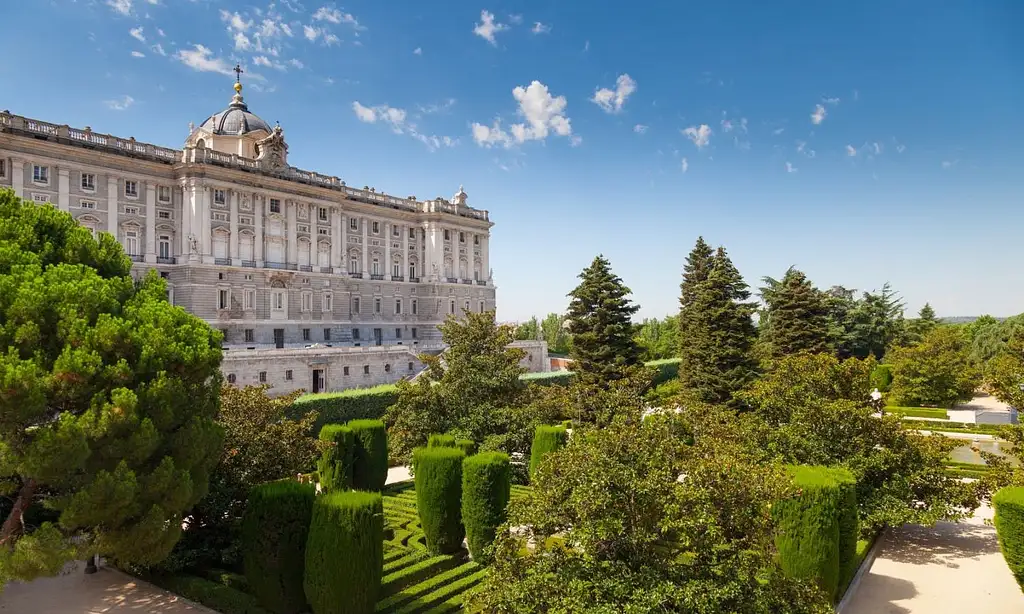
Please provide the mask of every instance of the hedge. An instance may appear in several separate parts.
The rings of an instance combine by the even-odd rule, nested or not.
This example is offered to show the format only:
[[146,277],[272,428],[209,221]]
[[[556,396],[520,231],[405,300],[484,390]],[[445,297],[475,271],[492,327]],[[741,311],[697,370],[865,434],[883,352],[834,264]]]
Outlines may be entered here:
[[446,447],[431,447],[414,449],[413,461],[418,514],[429,552],[446,554],[457,552],[461,547],[465,535],[461,515],[462,462],[465,456],[461,449]]
[[873,369],[870,375],[870,385],[882,392],[889,392],[893,378],[892,373],[892,365],[888,364],[877,364]]
[[1020,586],[1024,591],[1024,487],[1004,487],[995,494],[992,499],[995,510],[994,524],[996,528],[1001,551],[1010,569]]
[[910,429],[921,430],[972,433],[982,433],[986,434],[999,435],[1004,428],[1011,425],[989,424],[981,424],[958,422],[944,422],[902,419],[902,427]]
[[455,436],[446,434],[431,434],[428,438],[428,448],[441,447],[447,447],[452,448],[456,447],[456,440]]
[[467,456],[475,454],[477,450],[477,446],[475,442],[469,439],[459,439],[455,441],[455,446],[464,452]]
[[256,597],[231,587],[199,577],[187,575],[152,575],[143,578],[159,587],[214,610],[222,614],[274,614],[268,610],[262,607]]
[[[856,555],[856,538],[850,539],[849,531],[856,528],[847,515],[848,506],[856,504],[855,497],[850,495],[851,488],[847,485],[849,473],[818,466],[790,466],[789,470],[798,494],[774,504],[772,512],[776,525],[775,543],[778,550],[781,567],[790,577],[813,580],[833,599],[836,595],[844,563],[849,567]],[[841,543],[846,552],[840,552]]]
[[474,559],[484,563],[489,559],[484,550],[493,543],[498,528],[506,519],[506,510],[511,494],[511,466],[509,456],[500,452],[486,452],[465,458],[462,467],[462,516],[465,528],[469,550]]
[[386,483],[388,468],[388,458],[387,435],[384,422],[379,420],[362,419],[350,421],[347,425],[353,432],[354,445],[353,454],[352,485],[356,490],[375,491],[381,491]]
[[557,426],[537,425],[534,437],[531,447],[531,452],[529,468],[530,479],[533,480],[537,469],[545,455],[565,446],[567,439],[567,429],[563,426]]
[[[570,370],[522,374],[521,379],[526,382],[544,386],[558,385],[569,386],[576,374]],[[677,378],[680,362],[680,358],[670,358],[646,362],[645,366],[655,369],[656,373],[652,383],[652,387]]]
[[344,390],[345,391],[311,394],[304,395],[295,400],[287,412],[290,417],[297,417],[312,411],[318,412],[317,420],[313,430],[319,430],[323,425],[331,423],[341,424],[358,419],[381,419],[387,409],[398,400],[398,388],[393,383],[368,388]]
[[306,597],[314,614],[368,614],[373,612],[380,593],[383,561],[383,534],[384,518],[381,494],[352,491],[334,493],[318,497],[314,505],[306,548],[304,589]]
[[[847,579],[852,577],[856,572],[859,565],[857,558],[857,546],[859,534],[859,516],[857,504],[857,484],[855,476],[849,471],[843,468],[833,468],[831,472],[839,487],[840,502],[839,521],[839,558],[840,586],[846,586]],[[842,596],[837,594],[837,599]]]
[[347,426],[336,424],[326,424],[319,433],[319,439],[334,444],[322,452],[318,465],[318,471],[323,492],[349,489],[352,485],[353,465],[355,441],[354,431]]
[[945,420],[949,420],[947,409],[916,407],[908,407],[890,406],[883,408],[885,412],[901,416],[919,418],[931,418]]
[[278,614],[298,614],[307,610],[303,584],[305,549],[315,496],[315,485],[301,484],[292,480],[283,480],[259,485],[251,490],[243,519],[241,540],[245,575],[249,589],[267,609]]

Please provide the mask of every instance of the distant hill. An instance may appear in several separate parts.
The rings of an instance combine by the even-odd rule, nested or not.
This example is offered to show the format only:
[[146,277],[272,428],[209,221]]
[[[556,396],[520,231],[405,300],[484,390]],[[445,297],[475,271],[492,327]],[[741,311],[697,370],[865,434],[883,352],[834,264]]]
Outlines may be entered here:
[[[981,316],[957,316],[953,317],[944,317],[940,318],[941,322],[952,324],[968,324],[976,320]],[[1008,318],[1003,317],[995,317],[995,319],[1001,322]]]

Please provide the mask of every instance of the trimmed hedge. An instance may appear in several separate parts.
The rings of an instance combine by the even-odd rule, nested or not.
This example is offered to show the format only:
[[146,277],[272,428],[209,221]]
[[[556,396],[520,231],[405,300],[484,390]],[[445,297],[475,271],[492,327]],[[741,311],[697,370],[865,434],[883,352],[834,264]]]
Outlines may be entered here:
[[301,484],[292,480],[283,480],[259,485],[251,490],[243,519],[241,540],[245,575],[250,592],[269,610],[278,614],[298,614],[307,610],[303,584],[305,549],[315,497],[315,487],[311,484]]
[[417,509],[428,550],[434,553],[450,554],[460,550],[465,534],[461,516],[462,463],[465,456],[461,449],[448,447],[416,448],[413,455]]
[[315,410],[318,414],[314,430],[320,429],[323,425],[331,423],[341,424],[358,419],[382,419],[387,408],[397,402],[398,390],[394,384],[387,384],[368,388],[344,390],[345,391],[311,394],[304,395],[295,400],[287,412],[290,417],[297,417]]
[[347,425],[352,431],[354,441],[352,479],[353,488],[357,490],[374,491],[381,491],[386,483],[388,468],[388,456],[387,435],[384,422],[379,420],[362,419],[350,421]]
[[535,431],[535,435],[531,447],[531,452],[529,468],[530,479],[533,480],[537,469],[545,455],[565,446],[568,437],[567,430],[564,426],[558,426],[538,425]]
[[870,375],[870,385],[875,388],[884,393],[890,390],[893,378],[892,373],[892,365],[888,364],[877,364],[873,369]]
[[949,416],[946,409],[918,407],[908,407],[890,406],[884,408],[884,412],[906,417],[923,418],[931,418],[944,420],[948,420]]
[[231,587],[199,577],[187,575],[155,575],[145,576],[146,580],[159,587],[212,609],[222,614],[273,614],[268,610],[262,607],[254,596]]
[[470,552],[475,560],[485,562],[490,558],[485,555],[485,549],[493,543],[497,529],[507,518],[506,510],[511,494],[511,467],[509,455],[499,452],[486,452],[465,458],[462,467],[462,515]]
[[306,549],[304,586],[305,594],[314,614],[368,614],[373,612],[380,593],[383,562],[383,538],[384,516],[381,494],[352,491],[334,493],[318,497],[314,505]]
[[1001,551],[1010,569],[1020,586],[1024,591],[1024,487],[1004,487],[995,494],[992,499],[995,510],[994,522],[997,532]]
[[349,489],[352,485],[355,438],[354,432],[347,426],[336,424],[327,424],[320,430],[319,439],[334,444],[324,451],[318,463],[318,471],[322,490],[326,493],[332,491]]
[[427,448],[444,447],[452,448],[457,447],[457,442],[455,436],[447,434],[431,434],[428,438]]
[[456,447],[463,451],[464,454],[468,456],[475,454],[477,450],[477,446],[475,442],[471,440],[467,439],[459,439],[455,441],[455,447]]
[[[859,534],[859,518],[856,489],[857,485],[855,476],[849,471],[843,468],[832,468],[831,472],[839,487],[840,504],[839,517],[839,558],[840,586],[846,587],[848,577],[851,580],[859,565],[857,558],[857,546]],[[842,598],[837,593],[836,598]]]
[[[557,371],[523,374],[520,379],[528,383],[544,386],[558,385],[567,386],[572,382],[576,372],[569,370]],[[655,369],[656,373],[652,383],[652,387],[677,378],[680,362],[680,358],[671,358],[646,362],[645,366]]]
[[[850,540],[846,534],[853,528],[845,511],[851,502],[855,506],[855,495],[851,496],[846,485],[848,473],[818,466],[790,466],[789,471],[798,490],[796,495],[775,504],[772,511],[777,530],[775,540],[781,567],[790,577],[813,580],[833,599],[836,595],[842,571],[841,563],[851,564],[856,555],[856,539]],[[847,551],[840,554],[841,542]]]
[[967,423],[961,422],[944,422],[903,419],[901,424],[905,428],[919,430],[958,432],[971,433],[981,433],[995,435],[999,435],[1002,430],[1009,425]]

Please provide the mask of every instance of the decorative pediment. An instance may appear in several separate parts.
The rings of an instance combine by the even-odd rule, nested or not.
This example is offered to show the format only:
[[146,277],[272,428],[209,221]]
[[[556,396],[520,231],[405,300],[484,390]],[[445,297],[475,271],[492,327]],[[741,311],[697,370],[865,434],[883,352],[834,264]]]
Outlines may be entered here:
[[253,237],[255,236],[255,232],[251,229],[246,228],[240,230],[239,233],[242,236],[249,237]]
[[330,247],[331,243],[330,239],[328,238],[319,238],[317,242],[319,245],[324,246]]
[[175,230],[174,226],[165,223],[155,225],[155,229],[167,232],[174,232]]
[[99,224],[100,220],[96,217],[90,214],[86,214],[78,217],[76,221],[81,224]]
[[134,230],[136,231],[141,230],[141,225],[137,223],[137,222],[133,220],[129,220],[124,222],[120,225],[123,230]]
[[212,229],[212,233],[221,237],[226,237],[230,235],[230,231],[228,228],[221,226],[217,226]]

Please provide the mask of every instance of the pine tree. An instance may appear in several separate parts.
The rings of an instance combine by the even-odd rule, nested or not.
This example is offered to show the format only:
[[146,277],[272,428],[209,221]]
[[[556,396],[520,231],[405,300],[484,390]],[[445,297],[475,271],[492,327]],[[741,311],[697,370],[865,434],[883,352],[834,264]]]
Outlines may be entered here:
[[711,403],[731,403],[733,393],[745,386],[754,376],[756,364],[750,351],[757,335],[752,318],[755,308],[749,301],[750,293],[747,286],[729,258],[724,248],[720,248],[709,258],[705,259],[709,250],[703,240],[699,240],[688,260],[681,294],[680,330],[685,332],[680,341],[681,362],[679,372],[684,387],[699,400]]
[[801,271],[791,268],[767,299],[768,326],[763,332],[767,334],[773,358],[804,352],[818,353],[829,350],[828,306],[822,293],[816,289]]
[[919,312],[918,318],[909,322],[907,328],[907,341],[912,344],[918,343],[930,332],[938,326],[940,322],[930,304],[926,303]]
[[611,270],[609,261],[600,255],[578,277],[583,281],[569,294],[571,298],[567,315],[572,341],[570,355],[573,360],[572,368],[577,374],[582,385],[595,385],[606,388],[609,382],[627,376],[640,362],[640,349],[634,340],[631,316],[640,308],[629,301],[630,291]]

